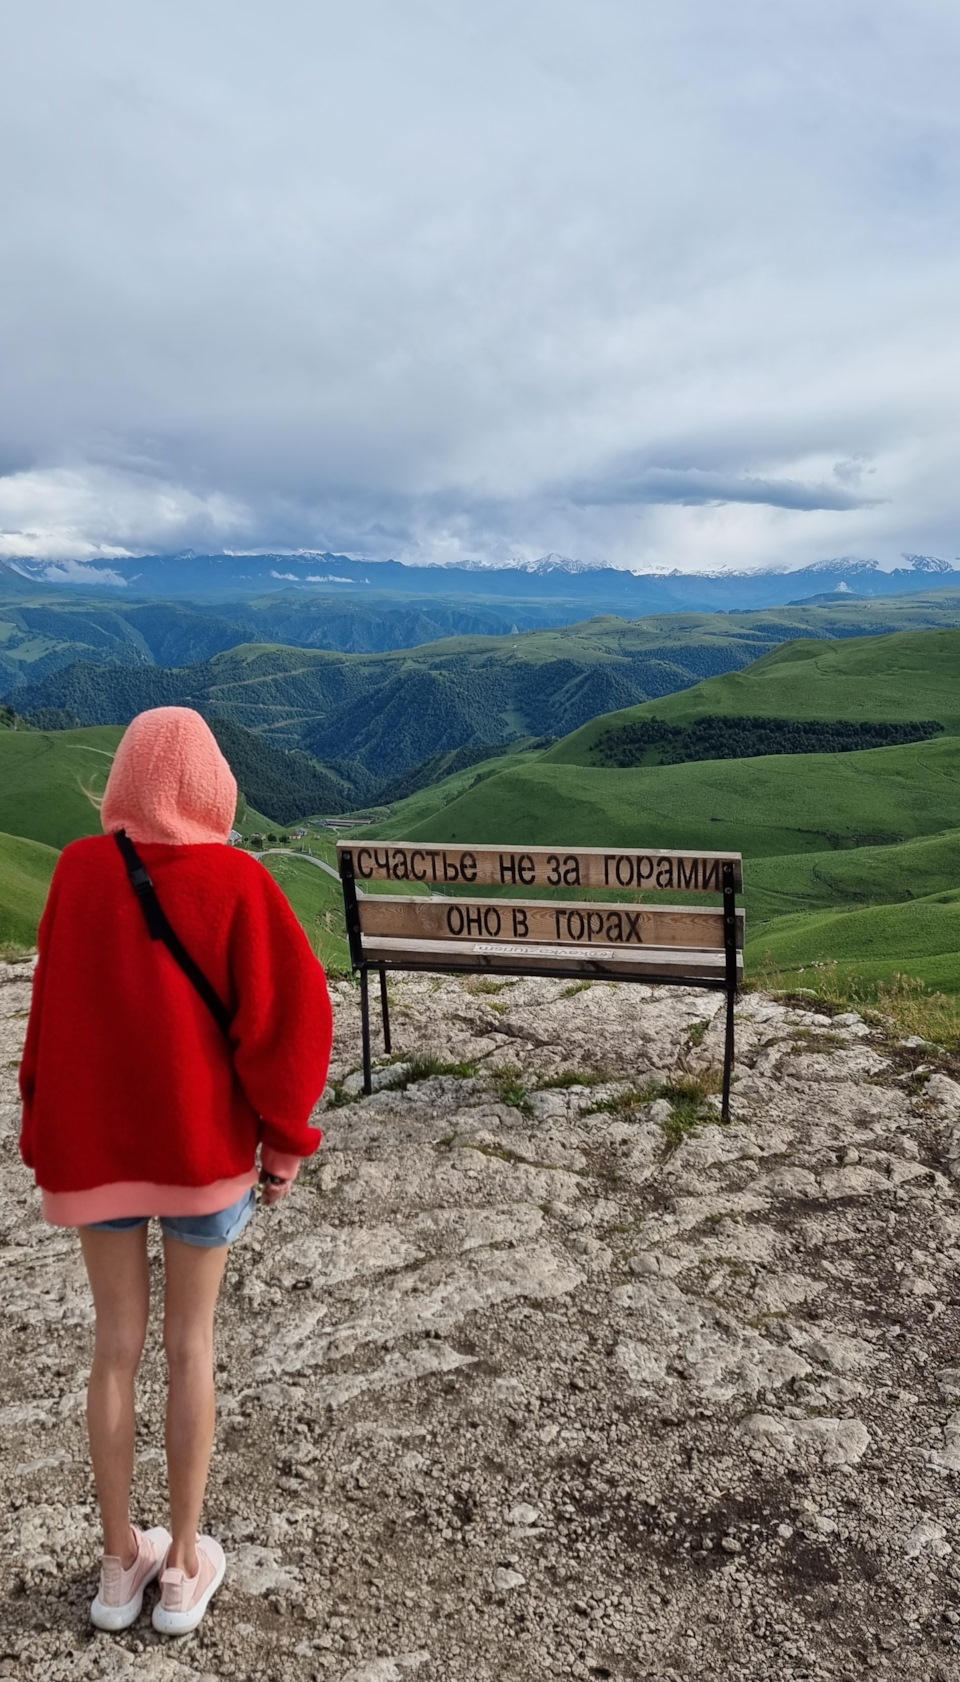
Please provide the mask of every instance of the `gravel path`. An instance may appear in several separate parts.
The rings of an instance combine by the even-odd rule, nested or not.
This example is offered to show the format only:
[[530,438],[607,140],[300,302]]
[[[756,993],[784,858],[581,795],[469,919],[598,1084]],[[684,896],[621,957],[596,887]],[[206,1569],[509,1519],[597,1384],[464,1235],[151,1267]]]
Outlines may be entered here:
[[[220,1425],[205,1522],[229,1550],[228,1578],[199,1632],[174,1645],[154,1636],[147,1617],[122,1637],[95,1636],[86,1621],[98,1546],[83,1417],[91,1316],[75,1235],[45,1227],[16,1150],[15,1068],[29,999],[29,969],[8,965],[0,991],[2,1474],[9,1495],[4,1516],[0,1674],[19,1678],[322,1679],[340,1682],[527,1682],[545,1677],[796,1682],[880,1674],[925,1682],[960,1679],[960,1319],[959,1084],[928,1046],[884,1042],[854,1017],[825,1018],[754,995],[743,999],[733,1125],[719,1126],[710,1072],[720,1058],[719,999],[687,990],[419,979],[392,984],[398,1063],[371,1099],[358,1098],[359,1027],[354,988],[339,983],[336,1082],[322,1114],[327,1143],[287,1204],[259,1216],[230,1259],[219,1330]],[[155,1325],[141,1379],[142,1426],[135,1517],[164,1520],[163,1373]]]

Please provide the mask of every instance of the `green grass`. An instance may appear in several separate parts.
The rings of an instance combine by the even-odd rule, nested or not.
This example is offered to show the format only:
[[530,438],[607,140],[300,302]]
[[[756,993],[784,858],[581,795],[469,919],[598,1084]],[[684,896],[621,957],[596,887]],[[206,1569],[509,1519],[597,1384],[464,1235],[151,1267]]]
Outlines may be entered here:
[[[960,1055],[960,997],[929,990],[921,979],[895,973],[891,979],[868,980],[855,970],[829,961],[797,972],[780,972],[773,966],[764,966],[753,979],[752,987],[761,987],[789,999],[798,999],[808,1008],[815,1006],[830,1013],[858,1011],[872,1027],[878,1027],[899,1039],[915,1036],[927,1041],[929,1047],[945,1050],[953,1057]],[[919,1055],[926,1058],[926,1050],[920,1049]]]
[[[262,813],[246,804],[245,800],[241,797],[234,826],[242,836],[248,839],[255,834],[264,836],[270,833],[290,833],[289,829],[277,824]],[[295,825],[290,828],[302,827]]]
[[552,1075],[538,1079],[536,1086],[537,1091],[568,1089],[574,1087],[588,1087],[604,1083],[605,1076],[595,1071],[576,1069],[562,1069]]
[[526,749],[482,761],[465,770],[450,775],[394,804],[388,817],[372,824],[359,826],[350,832],[357,837],[383,838],[402,837],[433,816],[469,790],[482,785],[508,768],[531,763],[542,757],[540,753]]
[[891,844],[960,827],[960,743],[952,735],[927,743],[847,754],[782,756],[623,770],[570,766],[542,760],[499,773],[405,831],[405,839],[481,843],[635,846],[740,851],[749,858]]
[[306,931],[314,949],[330,974],[349,973],[349,953],[344,927],[342,894],[339,883],[315,866],[295,856],[272,854],[265,857],[263,863],[285,893]]
[[896,721],[937,719],[951,734],[960,734],[960,630],[903,631],[884,636],[833,641],[807,640],[786,642],[745,669],[709,679],[686,690],[591,720],[547,752],[546,759],[556,764],[591,765],[591,746],[603,731],[650,716],[679,725],[707,715],[775,717],[796,720]]
[[668,1152],[676,1150],[687,1136],[698,1132],[701,1126],[720,1122],[718,1109],[706,1103],[707,1098],[721,1091],[722,1079],[719,1071],[709,1070],[696,1074],[680,1074],[663,1081],[651,1081],[639,1089],[629,1089],[597,1104],[588,1114],[608,1113],[625,1119],[633,1117],[641,1107],[653,1101],[664,1099],[670,1104],[670,1115],[660,1123]]
[[57,849],[19,836],[0,834],[0,953],[31,950],[35,944],[36,931],[59,854]]
[[890,904],[922,898],[954,887],[960,880],[960,830],[948,830],[931,836],[894,845],[752,859],[746,876],[744,900],[748,911],[748,925],[757,928],[776,918],[800,911],[826,911],[862,908],[872,904]]
[[906,973],[924,982],[929,989],[960,994],[960,887],[901,904],[873,905],[860,909],[837,912],[796,914],[774,920],[747,943],[746,961],[755,970],[768,965],[795,977],[810,966],[834,962],[848,975],[854,973],[864,982],[891,981],[895,975]]
[[[425,790],[376,829],[380,835],[433,841],[667,847],[740,851],[744,854],[748,973],[755,973],[766,952],[779,972],[795,979],[800,970],[837,959],[845,975],[873,988],[906,971],[935,989],[960,993],[960,909],[954,912],[952,892],[960,883],[960,634],[947,630],[850,641],[793,643],[767,655],[752,666],[639,708],[599,718],[538,758],[492,763],[480,784]],[[650,714],[680,722],[705,714],[892,720],[938,718],[947,732],[933,741],[883,749],[616,769],[590,763],[589,746],[599,732],[621,721]]]
[[39,841],[59,850],[78,836],[100,833],[99,813],[84,794],[84,787],[102,793],[117,744],[124,732],[121,726],[104,726],[54,732],[0,731],[0,830]]

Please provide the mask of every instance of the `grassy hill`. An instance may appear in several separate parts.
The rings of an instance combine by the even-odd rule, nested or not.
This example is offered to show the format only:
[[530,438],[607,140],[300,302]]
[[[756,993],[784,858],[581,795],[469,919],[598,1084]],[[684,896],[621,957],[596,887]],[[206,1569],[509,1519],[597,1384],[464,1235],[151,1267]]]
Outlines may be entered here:
[[145,707],[171,703],[192,705],[262,734],[280,746],[301,748],[349,776],[352,765],[386,782],[434,755],[472,745],[497,745],[525,736],[553,736],[576,728],[594,715],[669,692],[713,673],[748,664],[768,644],[754,630],[739,632],[712,615],[713,623],[689,636],[683,627],[672,634],[608,617],[565,629],[505,637],[460,637],[381,655],[343,655],[270,644],[244,644],[191,667],[167,668],[80,662],[14,692],[19,712],[58,707],[89,723],[126,722]]
[[58,849],[21,837],[0,833],[0,953],[29,949],[35,943],[36,931],[59,854]]
[[909,631],[869,639],[828,642],[793,641],[766,654],[746,670],[724,674],[673,695],[592,720],[551,749],[548,758],[556,764],[587,765],[595,762],[592,751],[599,736],[651,716],[671,724],[688,724],[700,718],[745,716],[802,720],[894,722],[935,719],[951,734],[960,733],[960,630],[941,630],[921,632]]
[[752,859],[747,879],[751,926],[756,931],[776,918],[799,912],[825,912],[860,908],[875,904],[892,904],[923,898],[949,889],[960,880],[960,830],[946,830],[931,836],[896,844]]
[[378,820],[363,829],[363,833],[374,836],[389,835],[401,836],[414,830],[468,791],[499,775],[506,770],[535,763],[542,758],[542,751],[521,745],[516,751],[506,751],[489,758],[479,760],[441,777],[436,781],[392,803]]
[[[503,637],[463,636],[379,654],[342,654],[269,643],[245,643],[193,665],[98,664],[86,659],[13,691],[19,712],[58,708],[87,724],[125,723],[146,706],[183,703],[256,733],[276,746],[305,750],[346,790],[327,810],[381,798],[371,784],[383,787],[444,753],[501,745],[527,737],[566,737],[552,754],[557,763],[595,763],[589,752],[598,732],[647,715],[682,722],[706,713],[807,718],[808,692],[816,688],[825,719],[930,719],[960,715],[960,702],[948,703],[938,672],[911,662],[920,642],[931,636],[949,650],[960,638],[960,630],[902,631],[891,638],[862,640],[866,625],[885,620],[875,603],[853,607],[799,608],[762,613],[669,615],[629,622],[608,615],[571,626]],[[872,650],[879,639],[902,644],[902,669],[888,675],[889,700],[873,713],[871,669],[889,670]],[[919,611],[912,602],[884,609],[887,625]],[[912,710],[905,716],[897,685],[909,685]],[[960,621],[960,596],[950,609]]]
[[306,859],[283,853],[267,853],[263,862],[286,895],[305,930],[315,951],[329,972],[335,974],[349,971],[349,952],[344,928],[342,895],[339,883]]
[[372,831],[379,835],[404,835],[409,839],[548,844],[564,842],[737,850],[752,858],[891,844],[960,827],[960,741],[946,736],[922,744],[845,754],[782,756],[623,770],[556,764],[548,753],[525,764],[497,772],[411,827],[408,806]]
[[931,989],[960,994],[960,886],[900,904],[881,904],[843,912],[803,914],[780,918],[747,943],[746,960],[759,972],[769,963],[781,975],[801,985],[811,967],[830,966],[863,982],[890,981],[897,973],[919,978]]
[[319,811],[335,812],[355,799],[359,777],[350,782],[321,766],[310,756],[299,751],[281,749],[265,738],[231,721],[214,717],[210,719],[211,728],[241,788],[252,803],[268,816],[267,827],[293,823],[309,813]]
[[[219,653],[246,643],[277,643],[355,653],[364,653],[412,647],[452,635],[496,635],[575,621],[584,613],[574,605],[549,601],[509,603],[438,598],[420,603],[390,592],[367,592],[362,599],[281,589],[247,601],[216,603],[111,600],[59,596],[48,588],[38,595],[36,585],[0,570],[0,691],[39,681],[78,660],[177,667],[205,661]],[[3,592],[3,582],[17,581],[15,590]]]
[[[906,972],[938,987],[960,992],[953,896],[960,882],[960,632],[890,634],[870,641],[790,644],[763,657],[746,671],[719,676],[659,702],[598,718],[542,754],[489,764],[482,782],[422,791],[415,802],[404,802],[364,834],[435,840],[636,845],[740,850],[744,853],[748,972],[770,962],[807,986],[816,967],[834,960],[869,984]],[[652,716],[680,724],[711,717],[900,723],[917,718],[939,720],[944,734],[922,742],[856,751],[725,759],[621,769],[596,764],[593,745],[616,725]]]
[[[588,604],[554,599],[541,588],[540,600],[484,600],[482,579],[476,579],[477,595],[413,600],[396,591],[370,590],[367,579],[361,596],[285,588],[237,601],[126,600],[115,592],[102,597],[56,591],[34,584],[0,565],[0,691],[39,681],[78,660],[177,667],[200,663],[241,644],[279,644],[361,654],[413,648],[447,637],[502,636],[582,622]],[[960,624],[960,589],[948,588],[871,599],[834,597],[824,602],[738,613],[647,613],[641,622],[671,661],[674,649],[749,635],[755,639],[754,655],[773,644],[796,636],[841,637],[876,635],[896,629],[927,629]],[[589,603],[595,613],[642,613],[611,602],[602,592]]]
[[0,831],[38,841],[58,850],[77,837],[100,832],[99,814],[83,790],[102,791],[122,729],[113,725],[47,733],[19,730],[0,730]]
[[[413,790],[361,830],[368,837],[494,842],[635,845],[742,850],[745,859],[749,967],[770,958],[793,974],[836,957],[873,979],[904,969],[960,991],[960,971],[950,967],[951,894],[960,884],[960,630],[906,631],[869,639],[801,640],[769,651],[745,670],[715,675],[670,696],[596,717],[544,752],[531,745],[529,728],[516,751],[478,759],[443,738],[447,726],[495,732],[559,719],[620,684],[664,645],[665,627],[598,619],[581,626],[511,638],[491,649],[490,639],[462,638],[387,657],[345,657],[287,648],[240,647],[186,673],[115,667],[116,692],[148,705],[129,685],[194,682],[190,697],[260,729],[265,748],[291,730],[306,736],[350,721],[357,751],[374,760],[400,735],[410,763],[451,772],[428,786],[394,762],[394,788]],[[890,724],[937,720],[942,735],[897,746],[619,768],[597,764],[593,746],[602,733],[650,716],[679,725],[706,718]],[[102,731],[0,732],[0,827],[59,845],[51,815],[70,793],[74,834],[96,829],[96,813],[81,800],[76,756],[108,758],[119,731],[108,742]],[[304,860],[268,859],[308,929],[334,962],[343,960],[338,885]],[[726,616],[712,614],[704,635],[717,659]],[[737,617],[783,622],[783,615]],[[749,639],[733,636],[740,657]]]

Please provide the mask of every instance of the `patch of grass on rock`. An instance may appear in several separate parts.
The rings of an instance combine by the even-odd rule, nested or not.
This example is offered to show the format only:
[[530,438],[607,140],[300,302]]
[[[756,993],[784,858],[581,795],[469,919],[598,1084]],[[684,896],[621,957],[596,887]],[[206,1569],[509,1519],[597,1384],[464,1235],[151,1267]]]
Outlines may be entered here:
[[589,1087],[602,1084],[607,1077],[592,1071],[564,1069],[537,1081],[537,1090],[567,1089],[574,1087]]
[[402,1090],[412,1084],[434,1077],[446,1076],[461,1079],[470,1079],[477,1075],[477,1064],[471,1060],[449,1061],[428,1055],[418,1054],[402,1060],[404,1065],[394,1089]]
[[507,1065],[491,1070],[499,1101],[526,1114],[532,1113],[529,1090],[524,1081],[523,1072],[518,1068]]
[[715,1108],[707,1103],[707,1099],[722,1089],[722,1074],[716,1070],[711,1069],[695,1074],[685,1074],[649,1083],[640,1089],[631,1089],[599,1102],[590,1113],[606,1113],[627,1118],[643,1106],[658,1100],[666,1100],[670,1106],[670,1117],[660,1124],[669,1149],[675,1151],[687,1136],[695,1133],[702,1125],[719,1123],[720,1117]]

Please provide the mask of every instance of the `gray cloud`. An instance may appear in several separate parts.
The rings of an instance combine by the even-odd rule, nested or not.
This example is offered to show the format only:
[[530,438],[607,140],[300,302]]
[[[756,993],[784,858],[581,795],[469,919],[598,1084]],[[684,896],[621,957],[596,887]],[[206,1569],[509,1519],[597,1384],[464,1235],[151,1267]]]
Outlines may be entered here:
[[651,503],[697,506],[730,503],[757,504],[792,510],[848,510],[871,506],[870,500],[843,489],[840,484],[808,484],[796,481],[766,479],[704,471],[695,468],[679,469],[649,468],[636,475],[570,487],[569,494],[572,503],[585,507]]
[[247,0],[50,0],[8,10],[0,283],[0,552],[85,557],[148,548],[315,547],[436,559],[561,551],[628,565],[798,562],[852,549],[894,562],[901,549],[956,553],[960,141],[955,120],[960,13],[936,0],[790,0],[772,9],[756,0],[677,0],[667,9],[614,0],[414,0],[280,1],[269,9]]

